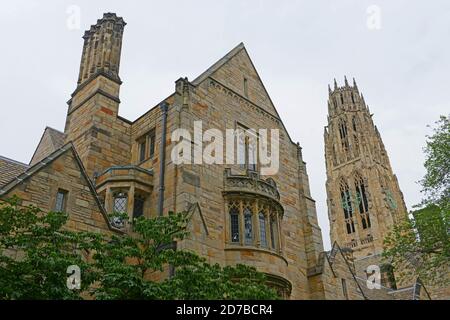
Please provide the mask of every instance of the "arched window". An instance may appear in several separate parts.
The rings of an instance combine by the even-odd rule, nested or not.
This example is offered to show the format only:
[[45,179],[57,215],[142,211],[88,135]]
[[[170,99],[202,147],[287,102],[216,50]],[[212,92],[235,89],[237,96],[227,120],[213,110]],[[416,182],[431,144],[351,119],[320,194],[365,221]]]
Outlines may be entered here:
[[340,94],[341,102],[341,104],[344,104],[344,101],[343,94]]
[[244,238],[246,246],[247,245],[251,245],[253,242],[253,228],[252,215],[252,211],[250,207],[248,206],[247,205],[244,209],[244,220],[245,234],[245,238]]
[[352,126],[354,131],[356,132],[357,130],[357,120],[356,116],[353,116],[352,119]]
[[355,185],[357,205],[358,205],[360,215],[363,229],[366,229],[371,227],[371,222],[370,222],[368,202],[366,186],[365,186],[363,178],[358,174],[355,177]]
[[344,119],[340,119],[339,126],[339,130],[341,139],[345,139],[347,136],[347,130],[346,121]]
[[355,232],[355,229],[353,219],[353,210],[352,205],[351,194],[347,183],[342,179],[341,180],[340,184],[341,202],[344,213],[344,216],[345,220],[347,233],[350,234]]
[[341,119],[339,123],[339,130],[342,146],[343,150],[348,153],[349,149],[348,137],[347,134],[348,134],[346,122],[344,119]]
[[237,204],[233,202],[230,206],[229,210],[230,218],[230,226],[231,238],[231,242],[238,243],[240,242],[240,234],[239,213],[239,209]]
[[351,96],[352,103],[355,103],[353,92],[352,91]]

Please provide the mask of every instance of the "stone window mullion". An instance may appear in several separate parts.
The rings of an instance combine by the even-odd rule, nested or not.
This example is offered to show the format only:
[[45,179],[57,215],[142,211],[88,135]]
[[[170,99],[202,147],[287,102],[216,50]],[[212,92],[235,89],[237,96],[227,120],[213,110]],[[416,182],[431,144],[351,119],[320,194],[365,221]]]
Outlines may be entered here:
[[244,245],[245,243],[245,224],[243,208],[243,201],[241,198],[239,201],[239,213],[240,227],[239,225],[241,235],[239,240],[240,245]]
[[134,185],[132,185],[129,190],[128,195],[127,211],[129,219],[129,221],[132,221],[134,212],[134,205],[135,193],[135,189]]
[[105,197],[105,202],[104,204],[105,210],[108,214],[112,213],[113,205],[113,197],[111,192],[111,188],[109,186],[106,188]]
[[232,234],[231,223],[230,210],[231,206],[230,206],[228,201],[225,201],[225,226],[226,224],[227,228],[225,228],[225,238],[226,243],[232,243]]
[[276,224],[277,228],[277,233],[278,241],[277,245],[278,247],[277,249],[280,254],[282,253],[281,233],[280,219],[280,215],[278,211],[279,210],[276,210],[275,215]]
[[265,222],[265,233],[266,245],[269,250],[270,248],[271,243],[270,234],[270,222],[271,224],[270,216],[270,212],[271,211],[267,210],[264,212]]

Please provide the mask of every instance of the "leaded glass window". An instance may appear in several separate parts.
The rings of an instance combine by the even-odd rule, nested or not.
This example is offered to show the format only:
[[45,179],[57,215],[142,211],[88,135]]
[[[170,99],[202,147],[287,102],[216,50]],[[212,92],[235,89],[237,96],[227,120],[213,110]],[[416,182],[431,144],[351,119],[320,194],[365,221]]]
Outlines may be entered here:
[[143,215],[144,211],[145,198],[144,197],[140,195],[136,195],[134,199],[133,216],[134,219],[138,218]]
[[249,207],[245,207],[244,212],[245,241],[246,246],[247,245],[251,245],[253,242],[253,230],[252,213],[251,209]]
[[120,192],[114,196],[114,212],[119,213],[126,213],[127,209],[127,197],[126,193]]
[[230,216],[230,222],[231,240],[232,242],[239,243],[240,239],[239,216],[239,210],[237,206],[233,204],[230,208],[229,212]]

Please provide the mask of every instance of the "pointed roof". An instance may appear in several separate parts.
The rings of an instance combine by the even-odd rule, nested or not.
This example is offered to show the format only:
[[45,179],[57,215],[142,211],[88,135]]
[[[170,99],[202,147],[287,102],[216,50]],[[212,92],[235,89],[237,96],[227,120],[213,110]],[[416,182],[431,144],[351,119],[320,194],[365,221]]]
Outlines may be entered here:
[[93,184],[86,172],[81,160],[78,155],[72,143],[73,142],[69,142],[46,157],[34,165],[28,168],[5,184],[0,187],[0,197],[4,195],[10,191],[15,187],[20,184],[25,180],[29,178],[50,164],[55,160],[67,152],[72,152],[74,158],[80,169],[80,171],[85,179],[92,194],[98,206],[99,210],[105,219],[105,221],[110,229],[114,231],[122,233],[123,231],[112,226],[110,223],[107,212],[105,210],[100,200]]
[[4,185],[17,176],[26,171],[29,167],[28,165],[8,158],[1,156],[0,157],[0,187]]
[[[247,51],[243,42],[241,42],[224,56],[216,62],[210,67],[191,82],[189,82],[195,86],[197,86],[210,77],[218,70],[228,62],[239,53],[244,49],[249,59],[251,65],[260,81],[261,85],[267,96],[270,103],[274,110],[274,114],[269,112],[270,115],[276,117],[277,121],[278,119],[285,130],[285,131],[290,141],[295,144],[291,137],[280,116],[260,76],[251,58]],[[242,97],[243,99],[247,99],[246,97]],[[262,109],[267,112],[269,111]]]
[[30,166],[32,166],[41,160],[49,154],[60,148],[64,145],[65,139],[65,134],[62,132],[48,126],[44,130],[44,131],[36,149],[30,161]]
[[206,79],[230,60],[243,49],[245,49],[244,43],[242,42],[241,42],[224,56],[220,59],[204,72],[192,81],[192,84],[196,85],[196,86]]

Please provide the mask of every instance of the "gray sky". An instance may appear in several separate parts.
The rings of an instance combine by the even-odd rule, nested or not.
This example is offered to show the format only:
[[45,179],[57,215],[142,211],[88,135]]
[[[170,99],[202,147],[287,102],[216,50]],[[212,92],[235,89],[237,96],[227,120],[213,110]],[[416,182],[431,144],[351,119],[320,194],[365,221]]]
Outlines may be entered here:
[[[67,107],[66,102],[75,88],[81,54],[83,32],[107,11],[115,12],[128,23],[125,30],[120,73],[122,80],[120,114],[132,121],[174,91],[174,81],[183,75],[193,79],[240,42],[243,41],[292,138],[300,142],[309,173],[312,195],[316,199],[319,221],[323,234],[325,248],[329,248],[329,229],[326,204],[323,128],[326,124],[328,85],[335,76],[341,85],[345,73],[349,79],[355,77],[380,131],[409,208],[420,201],[420,188],[416,183],[424,174],[422,149],[425,143],[425,135],[431,131],[426,126],[450,111],[449,92],[450,62],[450,2],[446,0],[422,1],[366,1],[362,0],[316,1],[111,1],[2,1],[0,12],[0,27],[2,31],[2,49],[0,53],[0,99],[1,103],[0,134],[0,155],[28,163],[46,125],[63,131]],[[80,9],[80,29],[70,20],[73,5]]]

